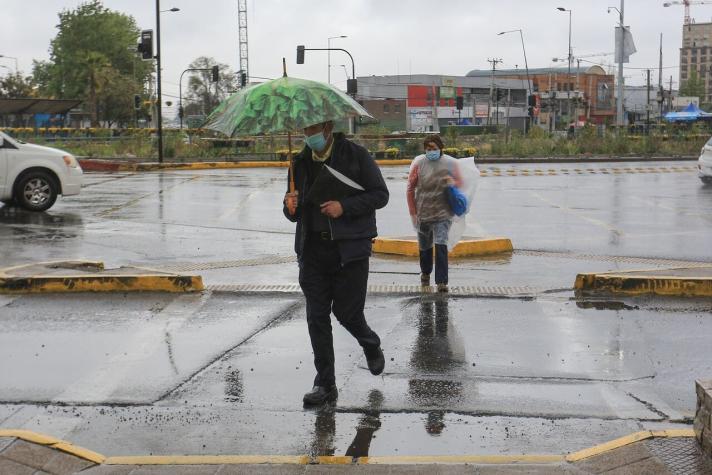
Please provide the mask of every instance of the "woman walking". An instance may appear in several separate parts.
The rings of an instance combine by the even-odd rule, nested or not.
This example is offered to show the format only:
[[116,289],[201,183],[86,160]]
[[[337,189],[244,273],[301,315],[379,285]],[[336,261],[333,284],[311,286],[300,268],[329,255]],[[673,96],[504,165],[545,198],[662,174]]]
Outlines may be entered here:
[[456,159],[442,153],[444,146],[439,135],[429,135],[424,140],[424,154],[415,158],[411,166],[407,186],[407,200],[411,219],[418,235],[421,276],[421,286],[430,286],[430,275],[433,269],[433,245],[435,248],[435,282],[438,292],[448,292],[448,235],[454,214],[450,206],[446,195],[448,186],[462,187],[462,180]]

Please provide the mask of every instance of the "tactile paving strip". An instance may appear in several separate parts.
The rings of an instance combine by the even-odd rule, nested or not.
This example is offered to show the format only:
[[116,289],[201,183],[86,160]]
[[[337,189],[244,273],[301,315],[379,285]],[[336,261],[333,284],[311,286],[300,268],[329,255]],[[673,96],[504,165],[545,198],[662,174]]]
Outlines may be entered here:
[[179,263],[167,265],[153,266],[176,272],[181,272],[218,269],[244,267],[276,264],[293,263],[297,261],[296,256],[282,256],[276,255],[274,256],[268,256],[260,258],[226,261],[209,262],[201,263]]
[[712,458],[705,455],[701,450],[695,438],[685,437],[677,437],[673,438],[655,438],[644,441],[650,452],[664,462],[671,473],[677,475],[707,475],[712,474]]
[[[450,286],[449,295],[462,296],[499,297],[524,297],[536,295],[542,290],[527,286]],[[215,292],[248,293],[301,293],[301,287],[297,284],[270,285],[266,284],[215,284],[206,286],[207,290]],[[431,293],[436,293],[435,287],[423,287],[416,285],[370,285],[367,289],[368,293],[373,294],[400,295],[419,295]]]
[[705,267],[710,266],[712,262],[705,262],[678,260],[669,259],[620,256],[598,255],[561,252],[554,252],[531,250],[515,250],[513,254],[536,257],[546,257],[567,259],[584,260],[607,262],[615,262],[639,264],[652,266],[667,267],[675,266],[684,267]]
[[600,168],[564,168],[552,169],[534,168],[530,169],[526,168],[513,168],[503,169],[494,167],[480,168],[481,177],[499,177],[506,176],[510,177],[519,176],[548,176],[571,175],[609,175],[632,174],[659,173],[685,173],[698,171],[695,166],[672,166],[668,167],[622,167]]

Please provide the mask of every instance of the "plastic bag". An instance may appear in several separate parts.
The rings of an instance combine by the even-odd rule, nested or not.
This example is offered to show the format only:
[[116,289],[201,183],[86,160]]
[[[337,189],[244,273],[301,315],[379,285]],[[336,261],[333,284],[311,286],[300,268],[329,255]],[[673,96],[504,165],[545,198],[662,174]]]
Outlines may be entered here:
[[468,217],[472,209],[474,197],[480,176],[480,172],[474,161],[474,156],[455,160],[462,179],[462,185],[458,190],[464,194],[467,200],[467,208],[464,214],[460,216],[453,216],[452,223],[448,237],[448,250],[452,250],[461,239],[466,227]]

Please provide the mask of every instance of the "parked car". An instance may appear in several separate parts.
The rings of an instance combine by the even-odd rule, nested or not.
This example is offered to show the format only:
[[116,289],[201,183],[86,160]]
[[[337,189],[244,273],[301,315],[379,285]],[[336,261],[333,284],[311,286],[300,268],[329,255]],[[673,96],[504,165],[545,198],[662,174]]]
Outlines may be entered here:
[[20,206],[32,211],[44,211],[50,208],[55,202],[58,195],[68,196],[80,194],[83,172],[75,157],[68,152],[53,148],[25,143],[0,131],[0,201],[7,204],[14,202]]
[[701,154],[698,160],[698,175],[703,182],[708,184],[712,184],[712,139],[711,137],[702,149]]

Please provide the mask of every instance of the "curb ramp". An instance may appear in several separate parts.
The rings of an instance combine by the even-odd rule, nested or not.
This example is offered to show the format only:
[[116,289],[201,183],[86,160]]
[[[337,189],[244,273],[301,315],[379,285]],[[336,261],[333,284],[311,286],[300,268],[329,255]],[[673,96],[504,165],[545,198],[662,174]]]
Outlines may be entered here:
[[[238,466],[255,474],[259,466],[278,465],[284,473],[304,473],[302,467],[309,465],[325,465],[334,466],[330,473],[345,473],[354,469],[354,464],[361,467],[359,473],[386,473],[374,466],[389,466],[398,473],[440,473],[449,474],[472,473],[473,466],[478,467],[478,473],[503,473],[498,469],[518,467],[517,473],[547,474],[570,473],[598,473],[617,469],[619,473],[668,473],[675,470],[682,452],[686,454],[685,467],[704,469],[712,466],[712,461],[695,447],[694,431],[690,429],[641,431],[580,451],[562,455],[462,455],[440,456],[376,456],[372,457],[288,455],[214,455],[106,456],[63,440],[26,430],[0,429],[0,469],[14,470],[18,473],[31,473],[38,469],[52,473],[72,474],[113,473],[111,466],[123,474],[141,466],[141,473],[190,473],[190,469],[203,474],[212,465],[212,473],[221,472],[227,466]],[[671,454],[661,452],[661,447]]]
[[712,297],[712,265],[707,266],[681,267],[663,269],[653,269],[596,273],[583,273],[577,275],[574,287],[575,293],[586,294],[606,294],[645,295],[653,294],[662,296],[683,297]]
[[[457,258],[487,256],[495,254],[505,253],[513,251],[513,247],[510,239],[502,237],[464,237],[449,254],[449,257]],[[419,257],[419,249],[417,239],[410,237],[395,237],[391,238],[381,237],[376,237],[373,242],[373,253],[398,255],[412,257]]]
[[0,294],[64,293],[71,292],[126,292],[145,291],[181,293],[203,291],[204,287],[201,276],[173,273],[142,267],[123,267],[106,270],[102,261],[53,261],[21,265],[0,269]]

